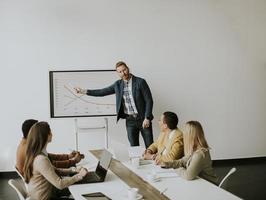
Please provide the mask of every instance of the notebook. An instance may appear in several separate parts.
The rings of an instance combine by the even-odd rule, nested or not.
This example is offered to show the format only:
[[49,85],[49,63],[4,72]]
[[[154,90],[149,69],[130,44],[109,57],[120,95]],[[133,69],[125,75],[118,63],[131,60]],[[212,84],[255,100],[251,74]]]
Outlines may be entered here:
[[104,182],[109,167],[112,159],[112,155],[109,151],[105,150],[104,149],[101,155],[100,160],[97,165],[96,170],[92,172],[88,172],[87,175],[80,181],[75,183],[78,184],[94,183],[99,182]]

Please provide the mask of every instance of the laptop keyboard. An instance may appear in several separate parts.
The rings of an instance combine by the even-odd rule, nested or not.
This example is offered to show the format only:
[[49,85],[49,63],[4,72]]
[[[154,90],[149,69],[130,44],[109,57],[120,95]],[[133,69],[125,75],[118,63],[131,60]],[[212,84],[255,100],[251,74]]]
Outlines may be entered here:
[[94,182],[92,181],[98,181],[99,180],[99,176],[94,172],[88,172],[87,175],[82,179],[86,181],[86,180],[92,182],[90,181]]

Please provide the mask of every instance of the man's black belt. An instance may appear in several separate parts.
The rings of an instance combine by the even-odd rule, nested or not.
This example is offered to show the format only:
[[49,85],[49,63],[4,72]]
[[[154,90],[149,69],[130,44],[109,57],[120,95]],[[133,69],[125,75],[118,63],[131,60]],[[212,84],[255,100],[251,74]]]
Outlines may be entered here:
[[126,114],[126,118],[138,118],[138,114],[129,114],[131,115]]

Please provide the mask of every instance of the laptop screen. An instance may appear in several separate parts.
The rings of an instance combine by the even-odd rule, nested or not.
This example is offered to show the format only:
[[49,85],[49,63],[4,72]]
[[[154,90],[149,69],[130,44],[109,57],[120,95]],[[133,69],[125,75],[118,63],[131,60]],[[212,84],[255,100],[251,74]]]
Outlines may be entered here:
[[105,150],[104,149],[101,155],[100,162],[100,166],[105,169],[108,170],[110,163],[111,163],[112,155],[109,151]]

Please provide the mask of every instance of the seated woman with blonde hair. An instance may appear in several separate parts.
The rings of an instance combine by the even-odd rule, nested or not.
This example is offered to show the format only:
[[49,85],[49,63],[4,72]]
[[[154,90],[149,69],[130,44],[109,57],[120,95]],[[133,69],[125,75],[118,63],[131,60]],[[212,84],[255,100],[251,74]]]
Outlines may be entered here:
[[[24,173],[25,182],[28,183],[28,194],[31,199],[45,200],[52,199],[60,199],[60,196],[64,196],[70,194],[68,190],[63,190],[70,185],[83,179],[83,177],[87,174],[87,170],[84,167],[76,171],[74,168],[63,169],[55,168],[52,164],[48,157],[46,149],[47,145],[52,139],[52,133],[49,124],[46,122],[38,122],[33,125],[30,130],[27,141],[26,154],[26,158],[23,169]],[[71,177],[61,177],[58,175],[68,175],[76,172],[77,174]]]
[[216,176],[212,167],[212,162],[209,151],[210,149],[205,138],[203,129],[200,123],[196,121],[190,121],[185,124],[183,131],[184,147],[184,157],[178,160],[167,162],[159,163],[162,167],[169,168],[177,168],[176,171],[179,175],[187,180],[193,180],[198,176],[211,182],[217,184],[218,180]]

